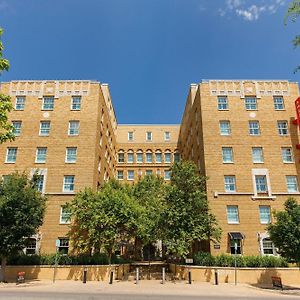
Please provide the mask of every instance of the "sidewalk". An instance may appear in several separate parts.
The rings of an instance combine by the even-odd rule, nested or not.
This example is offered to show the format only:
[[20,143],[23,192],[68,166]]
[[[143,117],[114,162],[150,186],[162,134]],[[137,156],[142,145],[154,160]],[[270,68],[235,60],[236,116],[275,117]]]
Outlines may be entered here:
[[11,291],[20,291],[49,292],[47,293],[58,292],[64,293],[75,292],[79,294],[93,294],[97,293],[110,294],[132,294],[155,295],[176,295],[193,296],[197,295],[220,296],[220,295],[233,296],[240,295],[240,297],[269,295],[270,299],[274,294],[281,295],[300,296],[300,286],[285,291],[271,289],[271,287],[264,286],[264,288],[243,284],[239,284],[236,286],[232,284],[221,284],[217,286],[213,285],[210,283],[193,283],[190,285],[185,282],[167,282],[164,284],[157,280],[148,281],[146,280],[140,281],[138,285],[134,282],[122,281],[116,281],[111,285],[106,282],[96,282],[94,281],[84,284],[80,281],[65,281],[65,280],[53,282],[44,280],[42,281],[36,280],[17,285],[14,283],[0,284],[0,290]]

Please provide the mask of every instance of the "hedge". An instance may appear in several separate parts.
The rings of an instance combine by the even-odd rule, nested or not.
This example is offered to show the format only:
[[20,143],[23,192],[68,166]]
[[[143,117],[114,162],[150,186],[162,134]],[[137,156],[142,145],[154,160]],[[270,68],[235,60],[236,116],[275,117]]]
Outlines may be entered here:
[[[270,267],[288,267],[288,263],[285,259],[281,257],[269,256],[242,256],[238,255],[236,258],[237,267],[261,267],[265,268]],[[210,266],[229,267],[233,267],[235,264],[235,256],[231,255],[222,254],[217,256],[213,256],[209,253],[203,252],[199,252],[194,255],[194,264],[200,266]]]
[[[76,256],[68,255],[57,255],[57,263],[60,265],[109,265],[109,260],[107,254],[99,253],[101,254],[96,254],[92,256],[80,255]],[[7,263],[9,265],[55,265],[56,258],[56,254],[40,255],[27,255],[23,254],[9,257]],[[114,264],[119,264],[126,263],[126,260],[121,257],[113,256],[111,263]]]

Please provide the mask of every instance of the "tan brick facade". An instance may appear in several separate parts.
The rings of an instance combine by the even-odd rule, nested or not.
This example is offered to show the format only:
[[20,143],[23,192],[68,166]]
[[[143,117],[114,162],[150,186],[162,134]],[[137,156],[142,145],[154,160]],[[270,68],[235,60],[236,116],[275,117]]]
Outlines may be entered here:
[[[105,180],[115,177],[124,182],[135,182],[146,174],[156,174],[164,177],[168,182],[170,165],[179,158],[179,154],[183,159],[192,160],[198,165],[201,174],[208,176],[207,189],[209,204],[223,230],[221,244],[211,246],[212,253],[217,254],[231,251],[232,233],[238,233],[242,254],[257,254],[274,250],[268,240],[262,240],[267,237],[265,228],[268,217],[273,209],[281,209],[284,201],[291,195],[299,199],[298,183],[300,151],[295,148],[299,142],[297,126],[293,124],[295,114],[294,101],[299,95],[298,84],[285,81],[208,81],[191,85],[181,125],[117,125],[108,85],[90,81],[13,81],[1,84],[1,92],[11,95],[15,109],[10,115],[10,119],[20,131],[14,142],[3,143],[0,147],[0,176],[4,176],[16,170],[31,174],[36,170],[45,177],[40,189],[49,197],[45,221],[37,237],[41,252],[55,252],[55,239],[65,237],[69,229],[61,214],[61,209],[64,204],[72,199],[75,193],[87,186],[96,189]],[[289,192],[287,188],[287,178],[289,185]]]
[[[200,172],[208,177],[207,186],[208,200],[212,211],[216,216],[223,231],[221,244],[215,246],[211,245],[212,254],[230,253],[231,232],[241,233],[243,237],[240,241],[242,254],[257,254],[262,253],[263,238],[266,238],[266,224],[268,216],[268,210],[282,209],[284,201],[290,196],[300,199],[298,187],[293,184],[293,179],[298,185],[300,151],[295,148],[299,142],[297,126],[292,123],[296,114],[294,102],[299,97],[298,84],[285,81],[209,81],[191,86],[181,126],[179,142],[182,158],[192,160],[199,166]],[[284,121],[287,126],[287,131],[283,130],[284,135],[279,134],[277,121]],[[296,189],[294,193],[287,191],[286,175],[291,180],[290,190]],[[268,240],[264,240],[265,252],[270,252],[269,245]],[[292,155],[286,157],[287,162],[283,162],[283,154],[285,150]],[[228,157],[228,148],[232,148],[232,162]],[[256,182],[259,178],[261,191],[256,191]],[[227,155],[223,163],[222,147]],[[225,190],[225,175],[228,184]],[[229,184],[233,179],[235,187]],[[256,154],[253,159],[252,150]],[[250,135],[249,122],[252,130]],[[264,180],[266,187],[264,191]],[[246,100],[248,106],[246,110]],[[275,110],[275,100],[277,105]],[[283,108],[281,105],[283,99]]]

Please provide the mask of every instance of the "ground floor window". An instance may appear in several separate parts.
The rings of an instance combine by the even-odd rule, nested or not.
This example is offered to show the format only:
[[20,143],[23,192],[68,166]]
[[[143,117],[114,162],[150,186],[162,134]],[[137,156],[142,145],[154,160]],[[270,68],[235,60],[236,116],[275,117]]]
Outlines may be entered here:
[[29,238],[26,243],[26,246],[25,251],[26,255],[32,255],[37,253],[37,240],[34,238]]
[[65,238],[59,238],[59,242],[58,251],[59,254],[68,254],[69,246],[69,239]]
[[230,232],[228,233],[229,239],[229,243],[230,253],[233,254],[242,254],[242,247],[244,235],[240,232]]

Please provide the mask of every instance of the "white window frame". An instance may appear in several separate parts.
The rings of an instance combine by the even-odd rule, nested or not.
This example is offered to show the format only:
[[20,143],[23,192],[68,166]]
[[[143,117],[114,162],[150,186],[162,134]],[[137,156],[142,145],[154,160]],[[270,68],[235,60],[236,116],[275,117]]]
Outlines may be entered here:
[[[219,122],[220,135],[222,136],[227,136],[231,135],[231,126],[230,121],[226,120],[222,120],[220,121]],[[225,125],[226,123],[226,126],[225,127],[221,125]]]
[[246,96],[245,99],[245,109],[249,111],[250,110],[258,110],[257,102],[257,98],[253,96]]
[[14,135],[17,137],[21,135],[22,121],[12,121],[12,124],[14,128]]
[[[69,121],[68,132],[68,136],[78,136],[80,131],[80,121],[76,120],[71,120]],[[78,124],[78,127],[76,128],[71,128],[71,124]]]
[[[260,224],[270,224],[271,222],[271,209],[269,205],[259,205],[259,214]],[[265,212],[268,211],[268,213]],[[266,217],[267,215],[267,219]],[[265,210],[266,209],[268,210]]]
[[[118,163],[125,163],[125,155],[124,151],[119,151],[118,154]],[[119,158],[123,157],[122,158],[122,159]]]
[[[55,101],[54,96],[44,96],[42,102],[42,110],[44,110],[53,111],[54,109],[54,103]],[[50,99],[52,101],[48,103],[47,103]]]
[[153,175],[153,170],[146,169],[148,170],[145,171],[145,175],[149,175],[147,176],[152,175]]
[[[296,175],[286,175],[286,180],[287,192],[290,193],[297,193],[299,192],[298,179]],[[293,182],[289,182],[289,179],[293,179]],[[292,189],[289,187],[293,186],[296,187]]]
[[[248,122],[249,131],[249,135],[252,136],[259,136],[261,134],[260,125],[259,121],[255,120],[252,120]],[[256,125],[258,126],[253,126]]]
[[[146,162],[147,164],[152,163],[153,163],[153,153],[148,151],[147,153],[146,151]],[[149,158],[147,157],[151,157],[151,161],[147,159]],[[150,155],[152,156],[149,156]]]
[[127,163],[132,164],[134,163],[134,152],[132,151],[128,151],[127,154]]
[[[277,110],[285,110],[284,100],[283,96],[274,96],[273,99],[274,105],[274,109]],[[282,100],[281,103],[276,100],[279,100],[280,99]],[[282,106],[282,108],[279,108],[279,106]]]
[[[16,163],[18,151],[18,147],[7,147],[6,154],[6,156],[5,163],[12,164]],[[12,152],[13,152],[13,154],[9,153]]]
[[45,168],[34,168],[30,170],[30,179],[31,177],[32,179],[33,175],[43,176],[43,185],[41,193],[44,194],[45,194],[46,190],[47,173],[47,169]]
[[174,155],[174,163],[181,161],[180,160],[180,153],[179,152],[175,152]]
[[[161,162],[162,164],[162,152],[158,151],[156,151],[155,154],[155,162],[160,164]],[[158,159],[156,158],[161,157]]]
[[164,170],[164,180],[168,181],[171,180],[171,171],[169,170]]
[[219,96],[217,97],[218,103],[217,107],[219,111],[225,111],[229,110],[229,104],[228,97],[226,96]]
[[[117,170],[117,179],[120,180],[124,180],[124,171],[122,170]],[[123,176],[120,176],[121,175]]]
[[[23,111],[25,108],[26,97],[24,96],[16,96],[15,106],[15,110],[18,110]],[[21,100],[21,103],[18,102]]]
[[[71,163],[69,164],[76,163],[77,161],[77,156],[78,152],[77,151],[77,147],[66,147],[66,150],[65,163]],[[75,150],[75,154],[71,154],[68,152],[72,150]],[[70,159],[71,158],[73,159]]]
[[153,135],[151,131],[147,131],[146,134],[146,141],[152,141],[153,137]]
[[[59,245],[57,251],[60,255],[67,255],[69,251],[70,243],[68,242],[70,242],[68,238],[59,238]],[[62,251],[63,249],[67,249],[66,254],[65,251]],[[64,253],[61,253],[62,252]]]
[[[239,212],[238,205],[228,205],[226,206],[227,218],[227,223],[230,224],[239,224]],[[231,208],[235,208],[235,212],[231,211],[231,213],[229,209],[231,209]],[[234,219],[233,219],[230,217],[234,216]]]
[[[292,147],[282,147],[281,150],[283,163],[294,163],[293,153],[292,151]],[[290,153],[287,153],[288,152]],[[287,158],[289,159],[286,159]]]
[[[75,175],[64,175],[63,182],[63,192],[68,193],[73,193],[75,189]],[[73,178],[73,181],[71,182],[66,182],[66,179],[70,179],[68,178]],[[67,187],[69,186],[69,188],[65,188]]]
[[[222,147],[222,162],[225,164],[230,164],[234,163],[233,150],[233,148],[231,147],[229,147],[225,146],[227,147]],[[225,161],[225,159],[227,155],[225,152],[225,150],[230,150],[230,157],[231,159],[227,161],[226,159]]]
[[[141,151],[137,151],[137,155],[136,160],[137,163],[143,163],[143,157],[144,159],[143,155],[143,152]],[[141,157],[141,161],[140,159]]]
[[270,180],[269,173],[268,169],[252,169],[252,180],[253,184],[254,198],[259,196],[257,195],[261,193],[258,193],[256,183],[256,176],[266,176],[267,193],[266,196],[270,198],[271,196],[272,198],[272,193]]
[[128,141],[133,141],[134,139],[134,132],[133,131],[129,131],[128,134]]
[[[47,147],[37,147],[36,152],[35,163],[42,164],[46,163],[47,157],[47,149],[48,151]],[[38,152],[41,150],[45,150],[43,155],[41,156],[42,155]],[[40,159],[42,157],[45,159]],[[39,156],[40,154],[40,158]]]
[[[41,121],[40,122],[39,136],[49,136],[50,134],[51,125],[51,121],[45,120]],[[43,127],[43,124],[48,124],[49,126],[47,129],[46,127],[47,133],[43,133],[44,130],[45,132],[45,128],[41,128]]]
[[164,140],[166,141],[170,141],[171,137],[171,135],[170,131],[165,131],[164,134]]
[[[81,96],[77,96],[75,95],[71,97],[71,107],[70,109],[74,111],[80,111],[81,109],[81,104],[82,98]],[[76,102],[79,98],[79,102],[80,103]]]
[[[264,163],[264,158],[263,147],[252,147],[252,162],[256,164],[259,164]],[[255,154],[256,149],[257,150],[259,150],[259,155]]]
[[[64,209],[66,209],[66,206],[64,205],[60,207],[60,222],[58,223],[63,224],[71,224],[71,214],[70,210],[69,212],[64,212]],[[66,219],[68,220],[63,220]]]
[[[277,122],[277,127],[279,136],[288,136],[289,134],[288,125],[288,121],[284,120],[280,120],[278,121]],[[286,125],[284,127],[280,126],[282,125]]]
[[129,181],[133,181],[134,179],[134,170],[127,170],[127,180]]
[[[233,193],[236,192],[236,179],[234,175],[224,175],[224,188],[225,192],[229,193]],[[233,189],[230,188],[233,187]]]
[[[168,164],[172,163],[172,155],[171,151],[165,151],[164,156],[164,162]],[[169,157],[168,159],[166,158]]]

